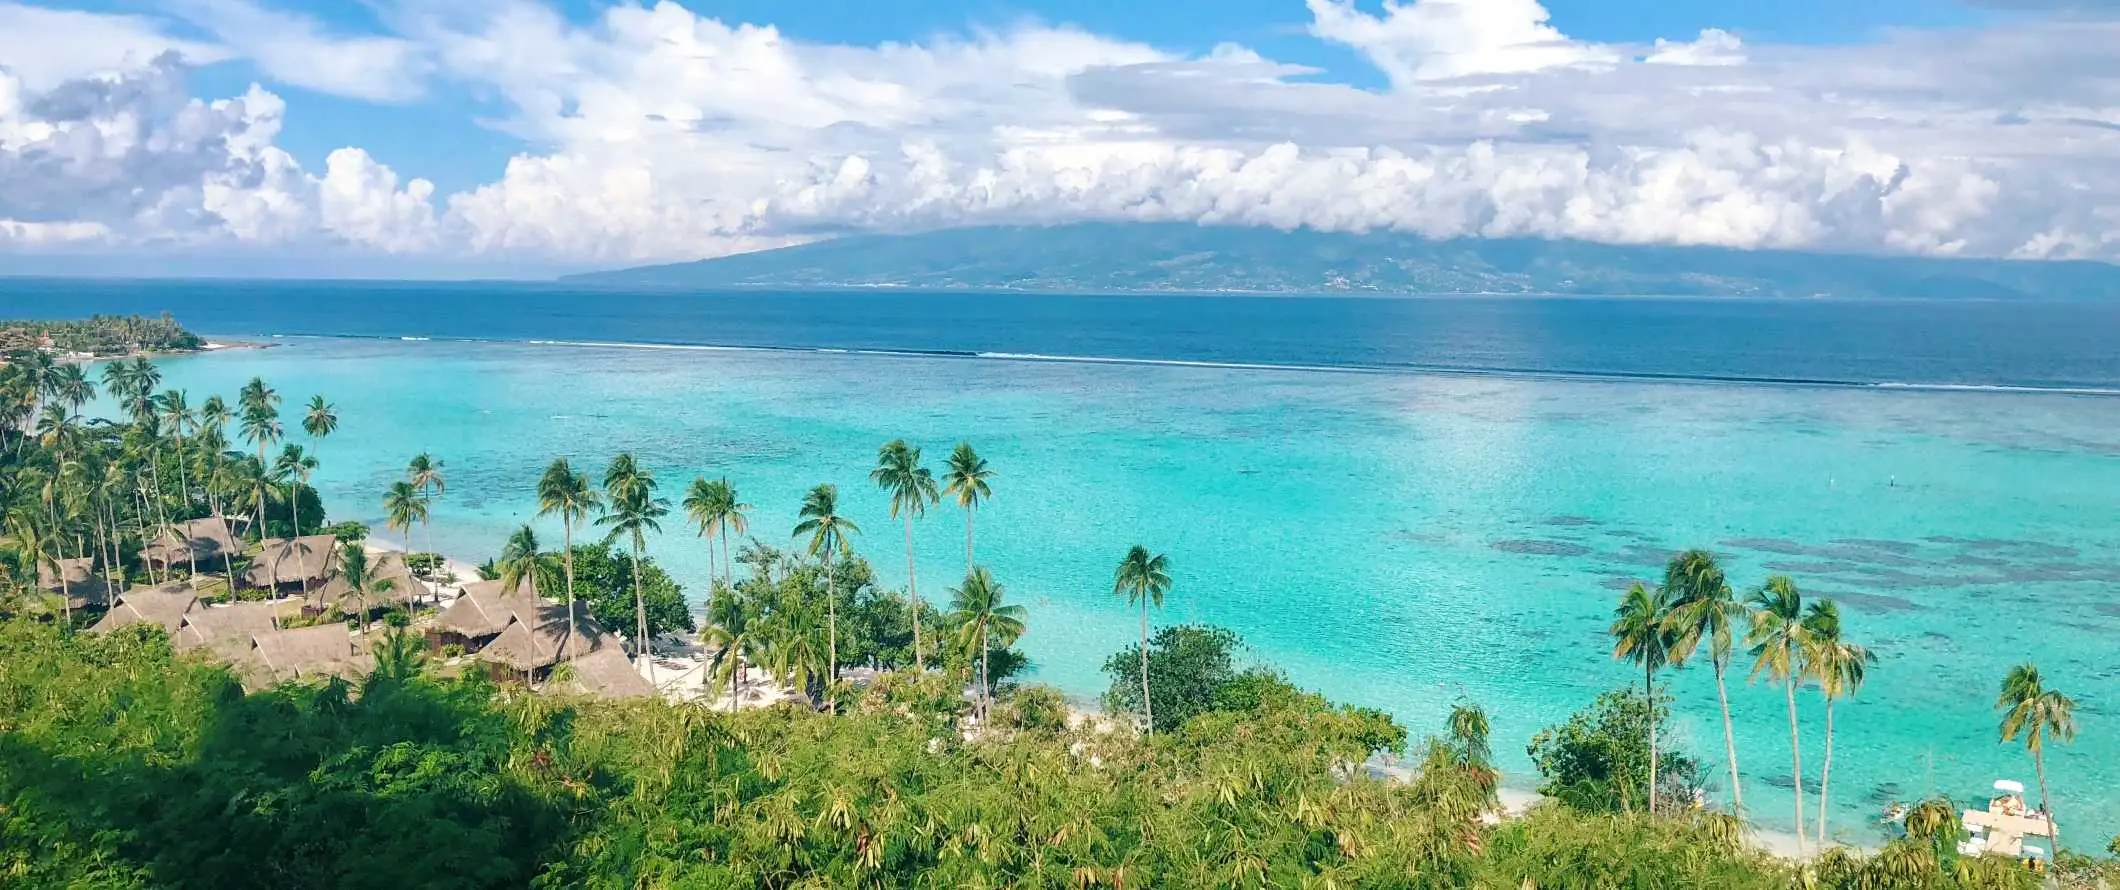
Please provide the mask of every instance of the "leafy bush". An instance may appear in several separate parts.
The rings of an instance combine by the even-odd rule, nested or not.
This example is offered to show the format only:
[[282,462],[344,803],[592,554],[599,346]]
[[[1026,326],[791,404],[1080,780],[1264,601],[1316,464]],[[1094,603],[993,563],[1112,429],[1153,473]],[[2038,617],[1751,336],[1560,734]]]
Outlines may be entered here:
[[[631,555],[607,544],[576,545],[573,552],[576,598],[586,601],[591,614],[605,627],[631,634],[636,622]],[[640,565],[650,636],[680,629],[688,631],[696,629],[695,619],[683,598],[682,588],[650,558],[643,558]],[[541,592],[560,598],[566,596],[563,588]]]
[[[1669,695],[1659,694],[1652,714],[1647,697],[1632,688],[1602,693],[1590,707],[1571,716],[1566,722],[1537,732],[1527,750],[1543,779],[1539,792],[1584,812],[1630,812],[1643,804],[1650,766],[1648,730],[1652,718],[1662,731],[1669,718]],[[1695,791],[1703,786],[1703,769],[1694,757],[1659,746],[1658,802],[1680,808],[1690,805]],[[1660,731],[1659,740],[1670,736]]]
[[[1154,729],[1160,732],[1174,731],[1192,717],[1213,708],[1218,690],[1238,676],[1234,664],[1235,654],[1242,644],[1240,636],[1226,629],[1204,625],[1178,625],[1162,628],[1149,641],[1148,670]],[[1141,649],[1137,643],[1108,657],[1103,669],[1112,682],[1103,699],[1108,710],[1125,713],[1142,712]]]

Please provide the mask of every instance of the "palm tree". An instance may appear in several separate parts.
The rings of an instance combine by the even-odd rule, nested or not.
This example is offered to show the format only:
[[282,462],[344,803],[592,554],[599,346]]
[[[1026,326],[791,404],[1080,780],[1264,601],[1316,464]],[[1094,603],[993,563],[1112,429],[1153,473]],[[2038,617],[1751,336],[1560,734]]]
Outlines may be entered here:
[[729,686],[732,712],[738,709],[746,661],[756,661],[762,646],[753,617],[754,611],[740,594],[731,587],[724,586],[715,590],[708,603],[707,614],[710,624],[705,641],[720,648],[711,665],[717,685],[726,680]]
[[[259,467],[265,466],[265,448],[280,439],[282,430],[278,414],[279,396],[258,377],[253,377],[240,391],[238,401],[242,410],[242,434],[255,445]],[[262,486],[257,489],[256,512],[253,521],[261,540],[266,536],[265,519],[264,490]]]
[[1745,611],[1711,553],[1694,548],[1674,556],[1667,565],[1664,588],[1671,596],[1670,615],[1675,633],[1668,656],[1672,667],[1681,667],[1705,640],[1709,645],[1708,654],[1714,674],[1725,739],[1733,812],[1743,812],[1742,787],[1725,679],[1738,631],[1746,620]]
[[825,666],[817,650],[814,628],[804,626],[798,622],[790,622],[780,627],[764,644],[770,670],[784,682],[806,693],[813,687]]
[[7,530],[15,548],[27,565],[27,573],[31,587],[38,586],[38,571],[47,568],[61,580],[63,605],[67,626],[71,628],[70,595],[60,563],[62,552],[54,530],[51,526],[43,525],[32,519],[30,511],[18,510],[7,514]]
[[1840,615],[1836,604],[1830,598],[1811,603],[1804,622],[1804,630],[1811,647],[1808,657],[1813,678],[1819,683],[1825,704],[1824,710],[1825,732],[1818,810],[1817,842],[1822,848],[1828,841],[1828,796],[1833,747],[1833,702],[1840,698],[1851,698],[1864,682],[1867,668],[1875,660],[1866,647],[1846,640],[1842,637]]
[[745,513],[752,505],[739,502],[736,491],[726,478],[712,481],[695,478],[683,503],[688,515],[700,530],[700,535],[708,541],[711,580],[715,558],[714,540],[720,539],[723,583],[733,583],[729,576],[728,539],[746,533],[748,529]]
[[348,542],[342,545],[338,570],[347,587],[346,599],[353,599],[358,603],[363,633],[369,629],[374,602],[394,589],[395,583],[392,579],[376,577],[376,569],[370,562],[366,548],[358,542]]
[[[206,473],[209,498],[215,500],[213,510],[224,526],[224,532],[230,540],[234,539],[232,521],[223,510],[220,501],[213,497],[215,491],[214,480],[222,476],[224,453],[229,449],[224,430],[233,419],[233,413],[221,396],[209,396],[202,404],[198,416],[202,451],[207,460]],[[224,565],[232,558],[232,554],[224,554]],[[229,594],[233,597],[232,570]]]
[[[177,462],[184,513],[187,519],[194,503],[190,500],[188,464],[187,429],[196,425],[196,419],[189,407],[185,392],[178,390],[170,390],[161,394],[155,401],[162,421],[168,426],[174,437],[178,458]],[[197,576],[195,559],[191,569],[192,575]]]
[[2003,713],[2000,729],[2001,741],[2014,741],[2021,735],[2034,758],[2040,789],[2041,801],[2056,854],[2060,854],[2060,843],[2048,792],[2043,757],[2045,742],[2049,737],[2064,744],[2072,741],[2076,728],[2073,700],[2060,692],[2046,688],[2036,664],[2027,663],[2011,668],[2004,681],[1996,705]]
[[[538,484],[539,516],[558,515],[563,523],[563,560],[568,609],[568,641],[574,639],[576,631],[574,573],[572,534],[576,525],[601,508],[601,498],[585,476],[572,470],[565,458],[555,458],[545,471]],[[570,660],[576,655],[571,650],[562,654]]]
[[[806,495],[799,514],[800,520],[792,533],[797,537],[808,536],[808,552],[820,560],[827,586],[828,637],[826,674],[828,683],[837,681],[836,642],[836,571],[839,560],[851,552],[850,536],[859,533],[859,527],[852,521],[836,512],[837,486],[826,483],[817,485]],[[918,658],[917,623],[916,618],[916,663]]]
[[1784,686],[1791,735],[1795,828],[1799,857],[1805,842],[1801,756],[1795,696],[1796,685],[1810,672],[1807,662],[1808,636],[1804,628],[1802,596],[1793,579],[1782,575],[1774,575],[1748,599],[1752,609],[1747,642],[1755,659],[1750,678],[1756,682],[1762,675]]
[[317,445],[337,430],[339,423],[334,406],[326,402],[323,396],[317,395],[312,397],[308,403],[302,424],[305,433],[311,437]]
[[1621,603],[1615,610],[1608,632],[1614,641],[1613,658],[1630,661],[1643,670],[1648,719],[1647,731],[1650,763],[1646,799],[1649,813],[1655,816],[1659,760],[1656,735],[1657,724],[1654,673],[1668,664],[1674,635],[1670,618],[1671,596],[1664,588],[1651,589],[1637,581],[1624,593]]
[[1115,573],[1114,594],[1126,595],[1129,605],[1138,605],[1140,612],[1140,661],[1143,714],[1147,733],[1153,735],[1153,712],[1148,667],[1148,611],[1151,605],[1160,609],[1171,585],[1167,556],[1160,554],[1151,555],[1145,546],[1135,544],[1127,551]]
[[302,490],[307,487],[308,480],[320,464],[298,444],[289,443],[284,445],[272,468],[272,477],[286,487],[291,514],[292,530],[290,537],[297,538],[302,536],[302,528],[299,522],[299,504]]
[[870,474],[871,480],[891,494],[891,518],[903,518],[908,569],[908,593],[913,631],[916,671],[925,671],[920,618],[921,601],[918,592],[912,538],[913,519],[940,498],[931,471],[920,466],[921,452],[901,439],[886,444],[879,449],[878,465]]
[[959,645],[978,653],[981,694],[980,718],[982,726],[989,725],[991,702],[989,674],[990,637],[1000,637],[1006,646],[1025,633],[1026,612],[1020,605],[1003,605],[1004,589],[984,567],[976,567],[967,576],[962,586],[952,591],[952,611],[947,618],[949,624],[959,630]]
[[[445,493],[445,481],[442,462],[434,459],[427,453],[423,452],[414,457],[408,464],[406,478],[420,493],[430,499],[437,499]],[[431,529],[431,510],[421,516],[421,529],[428,534],[427,551],[433,552]],[[413,549],[408,535],[407,544],[408,553]]]
[[80,365],[67,364],[57,367],[52,385],[50,401],[67,406],[70,410],[78,412],[80,408],[95,397],[95,388]]
[[632,576],[637,622],[636,656],[647,659],[649,681],[654,683],[654,672],[643,591],[640,578],[640,562],[643,553],[646,532],[660,532],[659,520],[669,512],[667,502],[653,496],[656,483],[649,471],[638,466],[630,453],[621,453],[608,468],[604,484],[609,506],[606,514],[597,520],[597,524],[612,527],[607,540],[614,540],[623,535],[630,540],[632,552]]
[[972,572],[974,565],[974,515],[979,505],[991,495],[989,480],[992,475],[985,460],[977,454],[969,443],[960,442],[948,458],[944,475],[945,493],[954,496],[959,506],[966,511],[966,563],[968,575]]
[[[524,582],[528,581],[534,590],[548,590],[553,576],[557,573],[553,554],[543,552],[534,530],[529,524],[523,524],[508,538],[496,563],[504,589],[512,592],[520,590]],[[574,626],[570,623],[570,634]]]
[[410,531],[414,525],[425,521],[429,511],[429,500],[410,482],[401,480],[392,484],[386,493],[383,505],[386,516],[386,527],[405,535],[408,545],[406,549],[408,560],[411,554]]

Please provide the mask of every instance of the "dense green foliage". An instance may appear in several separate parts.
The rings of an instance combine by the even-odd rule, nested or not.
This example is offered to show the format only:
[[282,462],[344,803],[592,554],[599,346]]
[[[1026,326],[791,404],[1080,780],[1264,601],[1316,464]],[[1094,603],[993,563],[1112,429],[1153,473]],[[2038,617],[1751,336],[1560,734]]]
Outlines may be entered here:
[[[1588,812],[1624,812],[1643,807],[1649,766],[1648,722],[1668,725],[1671,696],[1659,693],[1652,715],[1648,700],[1640,690],[1630,688],[1604,693],[1588,708],[1534,735],[1527,752],[1543,778],[1538,792]],[[1702,766],[1690,756],[1661,744],[1658,783],[1659,811],[1690,805],[1695,792],[1704,786]]]
[[[634,623],[634,561],[631,555],[606,543],[576,545],[574,552],[576,597],[588,604],[590,614],[607,628],[631,628]],[[650,633],[657,634],[672,630],[695,630],[696,624],[683,596],[683,588],[648,556],[639,561],[640,586],[645,596]],[[548,595],[559,593],[561,586],[546,580],[540,590]]]
[[63,321],[0,321],[0,353],[37,349],[48,336],[51,348],[62,352],[95,354],[99,356],[120,355],[136,350],[161,352],[192,351],[203,348],[205,341],[180,326],[168,313],[155,318],[136,316],[93,316],[85,320]]
[[[1221,689],[1239,678],[1235,658],[1242,641],[1236,634],[1223,628],[1201,625],[1178,625],[1161,628],[1151,639],[1148,651],[1148,672],[1155,731],[1174,731],[1192,717],[1212,708]],[[1103,669],[1112,682],[1103,699],[1108,710],[1138,714],[1142,709],[1142,690],[1139,673],[1140,648],[1137,643],[1109,656]]]

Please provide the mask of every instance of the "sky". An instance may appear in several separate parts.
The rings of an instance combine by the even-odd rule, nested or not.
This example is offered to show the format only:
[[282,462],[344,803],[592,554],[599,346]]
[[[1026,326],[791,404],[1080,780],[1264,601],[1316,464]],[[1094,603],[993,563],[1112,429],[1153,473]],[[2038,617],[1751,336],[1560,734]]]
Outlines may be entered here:
[[2120,260],[2120,0],[927,0],[889,4],[865,0],[85,0],[0,3],[0,272],[519,278],[716,256],[859,232],[911,232],[950,226],[1128,220],[1414,233],[1431,237],[1531,237],[1956,256]]

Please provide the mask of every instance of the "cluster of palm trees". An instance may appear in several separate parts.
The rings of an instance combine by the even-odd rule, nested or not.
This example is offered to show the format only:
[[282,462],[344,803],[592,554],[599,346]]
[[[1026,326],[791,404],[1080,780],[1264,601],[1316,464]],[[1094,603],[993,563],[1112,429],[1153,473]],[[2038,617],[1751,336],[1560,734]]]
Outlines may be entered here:
[[[172,580],[170,569],[137,559],[140,549],[173,524],[200,517],[217,517],[233,539],[235,518],[229,509],[240,502],[254,508],[249,525],[261,536],[268,497],[285,501],[298,525],[301,494],[318,465],[313,454],[292,443],[270,460],[265,449],[282,438],[278,395],[260,379],[252,379],[239,396],[240,415],[217,395],[195,407],[184,390],[159,391],[161,372],[146,358],[110,361],[101,367],[102,390],[116,405],[124,421],[85,418],[82,409],[98,396],[98,387],[82,364],[58,362],[42,350],[12,354],[0,369],[0,435],[8,439],[0,455],[0,523],[21,578],[10,578],[7,586],[29,592],[40,570],[58,575],[65,616],[71,621],[72,579],[58,568],[62,560],[90,559],[110,589],[119,589],[133,570],[157,585]],[[338,429],[334,408],[319,396],[311,400],[302,424],[313,446]],[[254,455],[231,450],[230,426],[255,447]],[[223,554],[222,568],[232,596],[235,554]],[[202,577],[194,554],[185,566],[194,582]]]
[[[1844,636],[1839,606],[1829,598],[1807,603],[1795,580],[1779,574],[1740,600],[1711,552],[1692,548],[1671,558],[1662,584],[1652,587],[1637,582],[1624,592],[1608,631],[1614,642],[1613,656],[1640,668],[1652,715],[1647,728],[1650,762],[1647,795],[1652,813],[1657,809],[1659,756],[1654,715],[1656,674],[1664,668],[1680,668],[1704,651],[1714,674],[1723,727],[1733,810],[1743,812],[1742,788],[1725,678],[1741,645],[1752,658],[1750,680],[1778,684],[1784,692],[1792,749],[1794,830],[1799,852],[1814,838],[1820,849],[1830,843],[1828,799],[1832,764],[1835,702],[1850,698],[1861,688],[1875,659],[1870,650]],[[2074,735],[2073,702],[2046,688],[2035,666],[2027,664],[2011,670],[1998,705],[2005,713],[2000,733],[2006,742],[2024,736],[2039,770],[2042,800],[2045,804],[2044,741],[2049,737],[2065,742]],[[1807,825],[1797,691],[1806,685],[1817,690],[1823,702],[1824,731],[1815,832]]]

